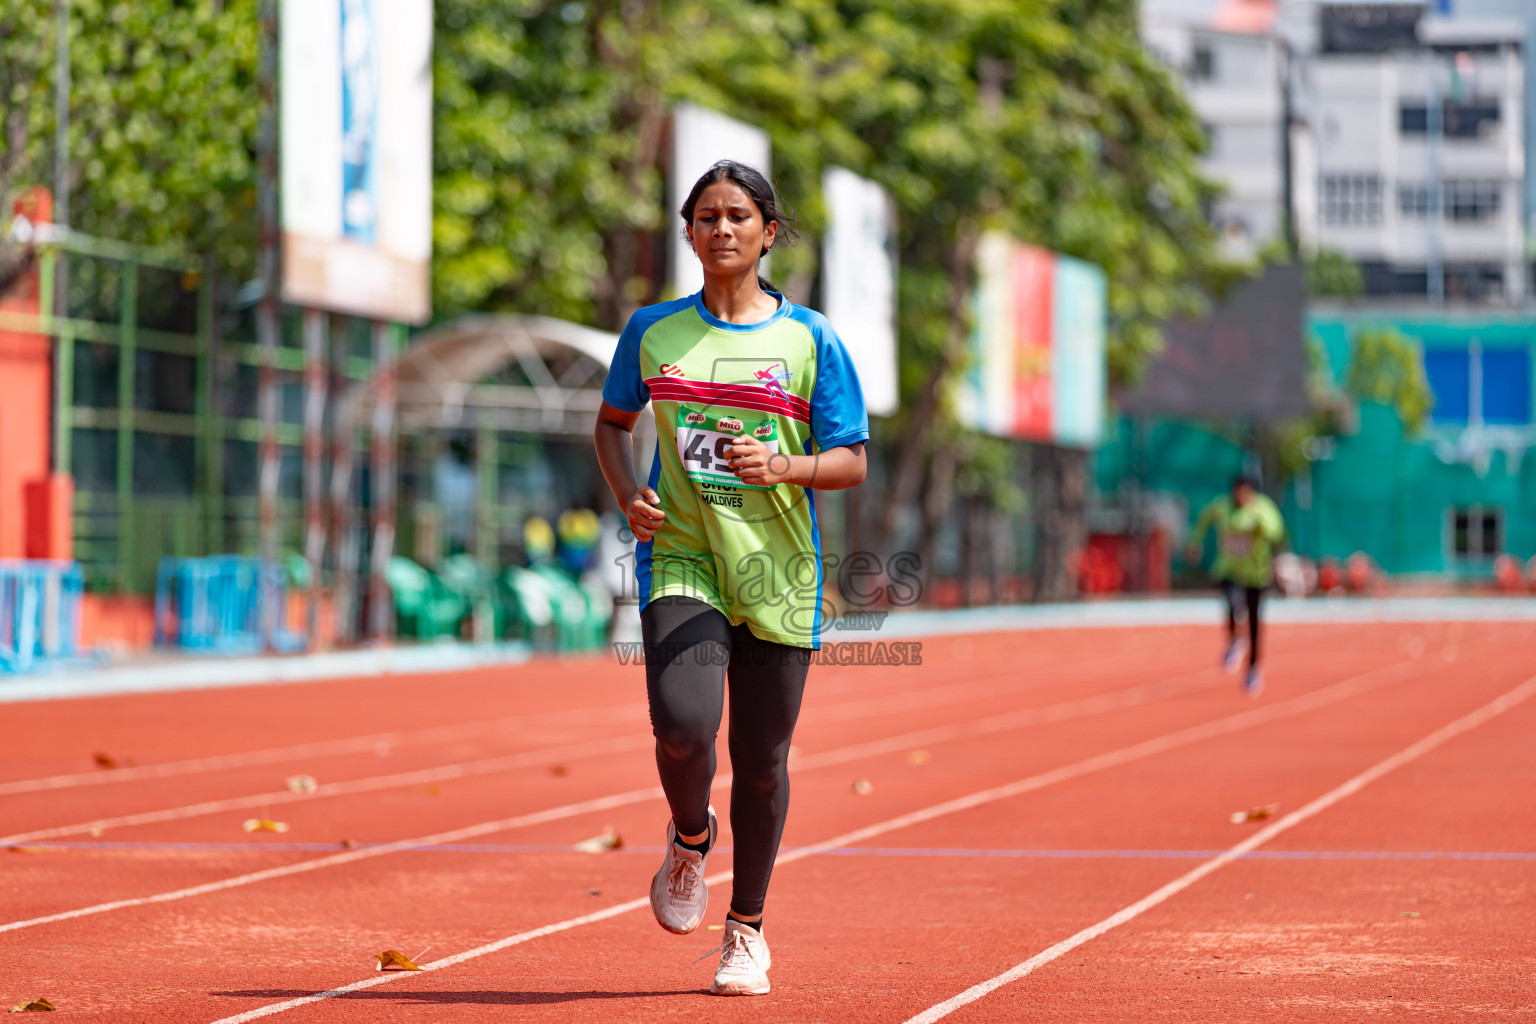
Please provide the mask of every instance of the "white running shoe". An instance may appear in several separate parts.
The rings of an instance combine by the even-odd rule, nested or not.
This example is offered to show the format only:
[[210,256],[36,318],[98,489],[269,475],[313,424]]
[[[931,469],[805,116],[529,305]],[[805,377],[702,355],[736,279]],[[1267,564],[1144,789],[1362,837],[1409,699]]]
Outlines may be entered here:
[[[665,929],[676,934],[686,934],[698,927],[707,910],[708,893],[704,880],[706,856],[678,845],[675,823],[669,822],[666,840],[666,853],[661,867],[653,878],[650,893],[650,902],[657,921]],[[709,846],[713,848],[718,834],[718,822],[712,805],[709,809]]]
[[771,989],[766,973],[771,966],[770,952],[761,932],[746,924],[727,917],[725,924],[721,960],[709,993],[717,995],[766,995]]
[[1247,671],[1244,683],[1244,692],[1250,697],[1258,697],[1263,691],[1264,684],[1262,672],[1257,666],[1250,666]]
[[1228,645],[1222,659],[1223,667],[1228,674],[1236,673],[1241,664],[1244,647],[1242,640],[1233,639]]

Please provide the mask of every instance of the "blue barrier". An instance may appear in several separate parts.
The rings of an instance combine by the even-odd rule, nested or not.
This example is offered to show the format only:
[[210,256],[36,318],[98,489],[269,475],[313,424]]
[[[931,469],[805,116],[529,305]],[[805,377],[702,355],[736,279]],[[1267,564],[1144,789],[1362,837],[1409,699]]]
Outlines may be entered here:
[[37,670],[58,662],[78,657],[81,597],[83,593],[83,573],[74,562],[0,560],[0,673],[19,673]]
[[287,603],[286,575],[282,565],[271,565],[265,572],[259,559],[236,556],[214,556],[199,558],[162,558],[157,573],[155,613],[155,644],[226,655],[263,651],[263,609],[272,607],[275,626],[271,644],[277,650],[297,650],[303,647],[303,638],[287,630],[283,621]]

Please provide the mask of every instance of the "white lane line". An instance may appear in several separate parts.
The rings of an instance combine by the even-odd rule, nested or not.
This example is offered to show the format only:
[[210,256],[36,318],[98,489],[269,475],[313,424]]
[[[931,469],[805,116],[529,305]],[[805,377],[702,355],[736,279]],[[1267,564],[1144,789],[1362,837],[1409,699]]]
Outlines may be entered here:
[[210,801],[179,807],[31,831],[0,837],[0,845],[9,845],[109,829],[180,820],[228,811],[266,807],[337,796],[352,795],[489,774],[546,764],[553,760],[566,760],[625,752],[651,746],[654,740],[647,734],[629,734],[618,737],[526,751],[515,754],[393,774],[320,785],[310,792],[278,791]]
[[610,809],[646,800],[661,799],[664,795],[660,787],[656,786],[565,805],[527,814],[448,831],[429,836],[359,849],[145,897],[131,898],[0,925],[1,933],[134,907],[171,902],[274,879],[282,878],[408,850],[415,846],[457,842],[500,831],[510,830]]
[[[991,803],[1206,739],[1233,733],[1252,726],[1305,713],[1391,682],[1414,663],[1404,662],[1370,671],[1291,700],[1251,710],[1080,761],[1064,767],[942,803],[839,835],[823,842],[782,852],[775,862],[777,867],[946,815]],[[646,897],[520,933],[426,964],[423,970],[438,970],[541,937],[607,919],[649,905]],[[381,974],[340,987],[263,1006],[217,1020],[212,1024],[239,1024],[389,982],[410,972]],[[733,872],[725,871],[706,878],[706,885],[717,885],[730,879]]]
[[[550,760],[568,760],[625,752],[650,746],[652,740],[647,732],[620,737],[393,774],[325,784],[310,792],[273,791],[0,836],[0,846],[102,832],[110,829],[181,820],[217,813],[282,805],[318,798],[351,795],[495,773],[542,764]],[[1101,712],[1141,703],[1171,687],[1183,686],[1189,680],[1211,679],[1215,670],[1201,670],[1190,674],[1103,695],[994,717],[981,721],[917,732],[844,749],[840,760],[827,760],[828,754],[806,758],[803,767],[837,763],[921,743],[934,743],[970,735],[979,735]],[[917,699],[881,709],[875,701],[862,699],[832,706],[817,717],[823,720],[841,720],[843,711],[856,717],[871,717],[880,712],[896,713],[938,703],[959,703],[939,689],[937,699],[915,693]]]
[[[448,832],[361,849],[150,896],[120,900],[0,925],[0,933],[138,906],[174,901],[411,849],[417,846],[433,846],[663,797],[659,786],[557,807],[549,810],[470,826]],[[1115,695],[1069,702],[1060,705],[907,734],[797,758],[788,765],[793,772],[909,749],[920,743],[930,744],[991,733],[1040,721],[1057,721],[1071,717],[1074,707],[1080,716],[1143,703],[1149,691],[1177,683],[1178,679],[1128,688],[1118,704],[1109,699]],[[713,786],[718,789],[730,786],[730,774],[717,775]],[[649,735],[638,738],[646,746],[651,742]]]
[[470,722],[406,732],[398,731],[148,765],[119,768],[0,783],[0,796],[170,777],[279,763],[284,761],[373,752],[382,746],[392,749],[498,736],[510,732],[533,731],[558,726],[619,723],[637,720],[647,709],[643,702],[598,709],[566,711],[506,717],[490,722]]
[[[480,738],[494,738],[558,726],[619,723],[640,720],[647,708],[643,702],[596,709],[580,709],[505,717],[491,722],[466,722],[407,732],[398,731],[148,765],[106,769],[0,783],[0,796],[79,787],[158,779],[322,757],[374,752],[381,747],[396,749]],[[977,691],[975,683],[1018,679],[1018,670],[1012,669],[937,688],[923,688],[824,705],[808,704],[806,711],[820,721],[843,721],[881,713],[895,713],[952,702],[954,698],[977,700],[996,696],[995,690]],[[1052,666],[1052,675],[1094,668],[1129,656],[1121,654],[1091,658],[1065,666]],[[1057,677],[1033,686],[1000,688],[1007,693],[1064,683]]]
[[1107,918],[1050,947],[1001,974],[976,985],[908,1019],[904,1024],[932,1024],[957,1010],[1026,975],[1090,941],[1158,906],[1227,864],[1324,811],[1383,776],[1475,728],[1536,695],[1536,676],[1490,703],[1450,723],[1364,771],[1302,807],[1262,829],[1232,847]]

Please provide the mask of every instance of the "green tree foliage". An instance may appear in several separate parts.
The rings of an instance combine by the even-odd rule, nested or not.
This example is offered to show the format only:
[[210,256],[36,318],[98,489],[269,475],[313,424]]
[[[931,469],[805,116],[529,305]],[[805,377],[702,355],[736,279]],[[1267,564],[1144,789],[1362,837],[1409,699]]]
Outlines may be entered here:
[[[256,243],[254,149],[258,111],[255,76],[259,43],[255,0],[73,0],[71,14],[70,195],[72,227],[89,233],[212,255],[225,270],[244,277],[254,273]],[[0,122],[6,126],[0,160],[0,192],[54,180],[54,0],[7,0],[0,18]]]
[[1340,252],[1328,249],[1319,249],[1313,257],[1304,264],[1305,283],[1309,295],[1316,297],[1350,298],[1364,294],[1364,276],[1358,264]]
[[[51,117],[34,98],[40,82],[48,81],[52,66],[51,51],[44,42],[52,38],[51,5],[38,2],[8,2],[0,10],[0,202],[5,204],[0,220],[0,229],[10,222],[9,203],[22,186],[38,182],[37,156],[47,153],[47,143],[40,138],[50,127]],[[26,268],[25,250],[11,244],[7,232],[0,230],[0,293],[4,292],[18,273]]]
[[1414,343],[1400,332],[1390,327],[1362,328],[1353,339],[1351,359],[1345,382],[1346,392],[1355,399],[1374,401],[1393,406],[1407,431],[1411,433],[1419,430],[1434,405],[1434,397],[1428,383],[1420,353]]

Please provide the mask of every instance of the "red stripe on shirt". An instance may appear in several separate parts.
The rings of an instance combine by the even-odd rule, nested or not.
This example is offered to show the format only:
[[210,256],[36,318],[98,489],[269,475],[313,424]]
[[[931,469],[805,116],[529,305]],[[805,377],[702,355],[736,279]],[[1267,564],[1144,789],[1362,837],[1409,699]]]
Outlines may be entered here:
[[683,380],[669,377],[653,377],[645,380],[654,398],[675,401],[696,401],[712,404],[725,404],[779,413],[802,422],[810,422],[810,405],[806,400],[797,396],[782,396],[765,388],[743,385]]

